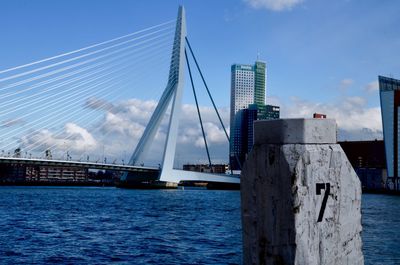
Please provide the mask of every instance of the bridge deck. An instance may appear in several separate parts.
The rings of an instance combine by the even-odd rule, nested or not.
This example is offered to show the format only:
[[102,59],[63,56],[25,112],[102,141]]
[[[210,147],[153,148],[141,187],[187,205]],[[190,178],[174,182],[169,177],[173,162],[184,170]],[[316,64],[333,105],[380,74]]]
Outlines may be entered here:
[[[127,165],[107,164],[91,162],[69,161],[59,160],[37,159],[5,157],[0,157],[0,164],[7,164],[15,166],[17,165],[24,166],[70,167],[88,169],[94,169],[107,170],[122,171],[133,174],[135,180],[151,180],[158,179],[160,172],[160,168]],[[240,179],[238,175],[215,174],[209,173],[198,172],[178,170],[176,169],[168,171],[168,180],[161,179],[159,180],[179,183],[181,181],[201,181],[212,182],[235,183],[240,183]]]
[[131,172],[146,172],[153,173],[161,171],[159,168],[136,166],[125,165],[111,164],[107,164],[91,162],[70,161],[58,160],[36,159],[23,158],[1,157],[0,160],[0,164],[24,165],[25,166],[42,166],[65,167],[73,167],[87,169],[94,169],[111,170]]

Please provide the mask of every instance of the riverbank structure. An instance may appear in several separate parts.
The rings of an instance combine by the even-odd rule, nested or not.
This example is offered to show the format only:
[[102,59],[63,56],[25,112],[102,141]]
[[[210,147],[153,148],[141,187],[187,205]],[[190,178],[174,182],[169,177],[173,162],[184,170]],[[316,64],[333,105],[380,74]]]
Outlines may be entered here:
[[399,190],[399,179],[400,171],[399,165],[400,159],[399,150],[400,152],[399,143],[399,136],[400,130],[399,126],[400,90],[400,80],[382,76],[378,76],[379,84],[380,98],[384,140],[388,180],[392,182],[392,188],[395,190]]

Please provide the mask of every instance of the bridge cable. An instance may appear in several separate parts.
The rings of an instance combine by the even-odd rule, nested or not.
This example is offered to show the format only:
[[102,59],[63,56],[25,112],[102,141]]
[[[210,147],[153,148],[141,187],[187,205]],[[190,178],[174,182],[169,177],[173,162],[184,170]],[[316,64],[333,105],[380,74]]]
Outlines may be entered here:
[[[227,131],[225,127],[221,117],[214,101],[204,77],[195,56],[188,39],[189,38],[185,37],[186,43],[187,43],[192,56],[195,62],[197,68],[202,79],[204,85],[211,101],[215,111],[217,115],[221,125],[224,131],[229,144],[230,144],[230,138],[227,133]],[[236,152],[235,154],[235,158],[241,170],[242,166],[238,157],[237,156]],[[231,172],[232,174],[232,170],[231,168]]]
[[[47,118],[49,116],[53,118],[58,116],[62,117],[64,117],[59,115],[62,114],[66,112],[69,114],[68,118],[70,118],[72,114],[76,113],[81,116],[79,120],[82,120],[83,116],[84,117],[89,115],[86,115],[92,112],[87,113],[84,115],[80,115],[80,110],[78,109],[72,111],[72,113],[69,109],[69,107],[74,105],[76,104],[76,100],[71,103],[64,105],[60,108],[61,107],[58,107],[58,111],[52,112],[40,117],[40,118],[33,121],[28,122],[28,124],[35,123],[33,124],[38,125],[39,124],[36,122],[43,120],[43,122],[39,123],[40,124],[46,124],[48,128],[50,124],[48,123]],[[119,81],[114,85],[114,86],[118,83],[123,83],[124,79],[119,78],[126,74],[124,73],[125,74],[120,74],[112,77],[103,82],[101,82],[90,87],[90,89],[96,88],[100,85],[105,85],[106,83],[110,83],[110,81],[117,80]],[[102,92],[108,88],[109,87],[104,87],[104,88],[97,90],[96,89],[96,94],[101,94],[99,95],[105,96],[111,93],[114,93],[119,90],[119,89],[106,93]],[[112,72],[118,72],[127,67],[123,67],[125,68],[116,69]],[[47,106],[42,106],[41,109],[46,108],[44,109],[48,109],[49,105],[45,105]],[[61,122],[57,118],[53,124]],[[13,137],[13,135],[12,131],[5,134],[7,135],[11,134]],[[58,106],[55,104],[50,104],[56,107]],[[79,90],[78,94],[82,94]],[[57,115],[53,115],[57,113],[60,113]],[[80,98],[82,98],[82,95],[80,95]],[[19,128],[17,128],[13,130],[17,130]],[[85,94],[90,95],[90,94],[85,93]],[[64,110],[65,111],[60,111],[60,110]]]
[[[32,150],[38,147],[43,144],[45,144],[44,139],[37,141],[32,145],[31,143],[29,150]],[[76,120],[74,120],[74,123],[77,123],[79,121],[84,120],[81,118],[85,118],[93,115],[88,115],[95,112],[96,112],[97,109],[92,109],[94,110],[90,111]],[[102,109],[107,106],[108,102],[109,102],[115,99],[115,96],[114,98],[104,102],[99,106]],[[55,134],[51,137],[60,136],[64,133],[63,132],[62,130],[60,133]],[[70,136],[62,139],[65,140],[66,140],[73,137],[73,135]],[[111,93],[112,93],[112,91],[101,95],[104,96],[106,96]],[[71,113],[70,114],[70,115],[75,113],[79,114],[78,110],[76,110]],[[57,143],[48,148],[52,148],[57,146],[58,145]],[[95,130],[95,131],[101,128],[98,125]],[[119,80],[119,82],[117,83],[124,83],[123,80]],[[121,97],[121,94],[118,94],[117,97]],[[120,90],[121,89],[118,89],[113,92]],[[153,71],[156,68],[152,68]],[[115,85],[116,86],[117,84],[112,85],[114,86]],[[41,141],[41,144],[37,144],[40,143]],[[99,93],[101,91],[100,89]]]
[[[37,93],[33,95],[27,96],[24,97],[24,101],[25,100],[34,96],[37,97],[34,101],[29,101],[30,105],[41,102],[45,99],[49,99],[50,97],[54,97],[62,93],[57,92],[59,93],[52,95],[47,93],[43,98],[43,96],[39,96],[39,94],[43,94],[43,92],[49,92],[50,88],[54,88],[50,90],[53,90],[61,86],[66,86],[64,85],[74,82],[78,80],[83,78],[81,76],[80,78],[76,78],[70,79],[69,78],[67,82],[58,82],[58,84],[56,87],[52,86],[47,86],[42,89],[39,90],[40,93]],[[78,71],[73,72],[73,74],[76,74],[84,71],[88,72],[83,76],[87,81],[82,83],[81,81],[78,85],[79,86],[74,86],[73,88],[91,83],[97,79],[102,79],[108,75],[109,74],[97,76],[97,78],[91,78],[89,81],[87,77],[93,75],[91,74],[86,74],[91,72],[86,71],[92,68],[97,67],[101,65],[102,64],[98,63],[93,67],[87,67]],[[42,120],[47,116],[52,116],[53,119],[54,117],[55,112],[48,111],[48,108],[53,105],[56,105],[53,103],[60,101],[61,103],[61,99],[66,99],[65,96],[61,96],[63,97],[59,97],[54,101],[53,99],[49,102],[53,104],[48,104],[40,106],[35,106],[34,110],[35,109],[39,111],[40,110],[45,108],[47,111],[49,115],[42,115],[39,120],[36,117],[34,122],[36,122]],[[32,63],[14,68],[15,69],[8,69],[0,72],[1,73],[3,73],[29,66],[61,57],[63,56],[61,55],[57,56]],[[54,78],[46,82],[42,82],[39,84],[35,84],[35,86],[29,88],[28,90],[31,90],[38,87],[38,85],[47,85],[51,82],[57,81],[60,79],[65,79],[70,76],[71,76],[71,73],[56,78]],[[20,109],[27,109],[28,106],[25,103],[24,105],[12,108],[11,112],[9,108],[7,112],[0,113],[0,114],[7,115],[10,113]],[[74,93],[69,93],[68,98],[74,97],[80,94],[82,94],[82,92],[89,91],[89,89],[86,85],[84,90],[79,90],[79,93],[74,92]],[[100,85],[104,85],[116,78],[110,78],[104,82],[100,82],[100,83],[90,87],[90,89],[94,88]],[[132,45],[125,48],[114,51],[106,55],[116,54],[114,53],[125,50],[128,48],[136,46],[145,42],[142,42],[135,45]],[[8,97],[9,96],[13,96],[20,93],[28,91],[24,89],[23,91],[19,91],[19,93],[8,93],[1,95],[0,96]],[[100,68],[101,72],[96,69],[96,71],[92,71],[92,72],[97,73],[104,72],[104,70],[107,70],[111,67],[103,67],[105,68]],[[66,109],[64,108],[68,107],[68,105],[68,104],[60,108],[60,106],[56,106],[58,110]],[[28,115],[23,115],[25,116],[29,116],[37,111],[33,112],[31,111],[34,109],[29,109],[29,111]],[[30,79],[28,80],[24,80],[25,82],[24,83],[35,81],[35,80]],[[85,118],[89,116],[90,115],[80,115],[82,119],[84,116]],[[22,85],[22,83],[17,82],[16,86]],[[64,54],[66,57],[66,55],[74,53],[75,52],[72,52]],[[105,57],[104,55],[102,56],[96,57],[95,60],[100,57],[101,58]],[[14,99],[11,101],[21,101],[20,99],[16,100]],[[97,92],[100,92],[105,89],[100,89],[102,90],[97,90]],[[111,92],[110,93],[102,94],[102,96],[110,94]],[[76,52],[84,50],[84,48],[82,49],[76,51]],[[68,114],[69,117],[71,113],[71,111],[70,110]],[[7,103],[12,102],[9,100],[5,102]],[[36,71],[43,70],[45,70],[42,68]],[[14,78],[22,76],[20,74],[19,76],[14,76],[16,77]],[[82,63],[75,65],[78,66],[82,64]],[[62,69],[68,70],[71,68],[70,67],[66,69]],[[89,61],[91,62],[90,60],[83,62],[85,63]],[[114,60],[106,60],[110,62]],[[26,73],[26,74],[30,74],[33,72],[28,72],[30,73]],[[1,90],[5,89],[4,86]],[[118,45],[114,45],[115,48]],[[45,77],[43,75],[39,77]],[[38,80],[38,77],[34,78]],[[71,90],[70,86],[68,90]],[[67,90],[63,91],[67,93]],[[9,131],[7,135],[11,133]],[[45,69],[50,68],[49,66]],[[111,73],[115,72],[116,71],[112,71]],[[11,79],[12,78],[8,78],[7,80]],[[47,124],[48,128],[49,124]],[[150,39],[153,40],[154,38]],[[60,114],[63,113],[62,111]],[[77,101],[74,102],[77,103]],[[56,112],[57,113],[61,111]],[[112,41],[107,41],[110,42]],[[90,46],[93,47],[95,46]],[[95,53],[90,53],[93,54]],[[123,57],[126,58],[128,57]],[[58,70],[57,73],[59,72]],[[10,138],[12,137],[11,135]],[[57,140],[59,139],[54,139]]]
[[[86,90],[92,89],[100,85],[102,85],[116,79],[118,80],[119,77],[123,75],[120,74],[118,75],[113,77],[109,79],[104,82],[101,82],[95,85],[83,90],[80,90],[79,93],[74,93],[77,94],[81,94]],[[40,117],[39,119],[34,121],[28,122],[28,124],[34,123],[37,125],[38,120],[42,120],[44,121],[39,124],[47,123],[48,127],[49,125],[47,121],[46,122],[46,117],[50,116],[55,117],[54,114],[58,112],[60,112],[61,115],[64,111],[61,112],[59,111],[56,112],[51,112],[45,115]],[[96,90],[96,94],[100,94],[103,96],[107,95],[104,93],[100,93],[101,92],[107,88],[106,86],[105,88],[98,90]],[[61,110],[66,109],[67,112],[69,108],[65,108],[71,105],[70,103],[69,105],[65,105],[57,110]],[[123,69],[127,67],[125,67],[118,69],[119,68],[114,69],[111,73],[115,72],[119,72],[120,69],[122,70]],[[77,108],[77,110],[70,112],[69,111],[69,116],[74,113],[78,113],[79,115],[79,111]],[[41,106],[40,110],[41,109],[45,108],[46,109],[50,106],[48,105],[44,105],[46,106]],[[12,130],[11,132],[6,133],[6,135],[12,134]],[[81,115],[81,119],[82,118],[87,115]],[[78,85],[80,86],[84,84],[85,82],[81,84]],[[76,101],[72,103],[76,105]],[[57,106],[58,105],[53,104],[50,105],[55,105],[56,108]],[[116,91],[111,91],[111,93],[117,91],[115,90]],[[136,62],[134,62],[130,64],[134,64]],[[59,121],[60,120],[55,121],[58,123]],[[14,129],[17,130],[18,128]],[[58,115],[57,115],[55,116],[60,116]]]
[[[108,103],[113,101],[122,96],[120,94],[110,99],[109,100],[104,102],[97,107],[99,108],[111,112],[114,106],[108,106],[107,108]],[[93,110],[83,116],[88,116],[84,118],[87,118],[93,116],[91,115],[87,115],[93,113],[98,109],[93,109]],[[101,126],[97,126],[95,129],[90,132],[92,134],[97,131],[101,130],[102,128]],[[42,144],[45,144],[42,139],[41,144],[40,143],[39,145],[35,143],[34,147],[31,147],[31,150],[36,148],[40,146]],[[74,124],[75,123],[85,120],[81,117],[78,119],[74,120]],[[71,135],[63,139],[64,141],[74,137],[74,135]],[[59,133],[53,135],[53,137],[57,136],[61,136],[63,132],[59,132]],[[51,149],[55,147],[59,144],[55,144],[51,146],[46,149]],[[102,137],[105,138],[111,131],[110,129],[110,131],[103,135]],[[111,93],[105,93],[107,94],[102,94],[102,96],[107,96]],[[81,159],[84,154],[83,152],[80,156],[78,157]],[[152,68],[153,72],[157,68]],[[159,64],[155,65],[159,67]],[[117,82],[120,83],[125,83],[123,82]],[[121,89],[117,89],[116,91],[120,90]]]
[[[88,83],[87,81],[70,87],[68,89],[59,91],[55,94],[50,94],[47,93],[49,92],[66,85],[75,83],[75,81],[78,81],[88,77],[95,76],[94,78],[90,78],[89,81],[98,80],[105,76],[110,74],[97,75],[109,69],[115,69],[115,66],[120,65],[121,61],[115,64],[113,64],[94,70],[96,71],[89,72],[78,77],[75,77],[51,86],[43,89],[39,91],[34,94],[7,101],[7,103],[1,105],[0,110],[0,116],[5,115],[43,101],[47,99],[74,89]],[[65,74],[59,77],[50,79],[49,81],[41,82],[37,84],[31,86],[24,90],[30,89],[29,90],[37,88],[47,84],[51,81],[57,81],[60,79],[64,79],[72,75],[80,74],[84,70],[78,70],[80,71],[75,71],[68,74]],[[33,97],[36,97],[41,94],[48,94],[44,97],[39,97],[32,100],[27,104],[15,106],[15,103],[26,100]],[[107,62],[113,61],[117,58],[125,58],[122,61],[127,61],[131,52],[121,56],[117,56],[111,60],[107,60]],[[85,67],[84,71],[98,66],[100,66],[105,63],[100,64],[96,64],[92,67]],[[10,105],[14,105],[11,109],[7,107],[7,112],[4,112],[1,108],[5,108]],[[157,54],[158,54],[161,47],[163,46],[157,45]],[[0,98],[3,99],[4,97],[0,94]],[[115,70],[110,73],[116,72]],[[84,90],[88,90],[86,87]]]
[[[20,81],[16,82],[0,88],[0,91],[27,83],[53,75],[73,68],[101,59],[128,49],[134,47],[136,47],[144,43],[155,40],[156,39],[162,37],[169,36],[170,32],[165,33],[167,34],[160,34],[159,36],[147,39],[147,40],[136,43],[131,45],[102,55],[97,57],[92,58],[88,60],[78,63],[64,67],[60,69],[54,70],[37,76]],[[24,92],[31,89],[25,89],[25,90],[12,93],[11,92],[11,97],[12,95]],[[143,47],[141,47],[141,48],[137,50],[143,50]],[[56,80],[60,78],[58,77],[57,76]],[[10,93],[6,95],[8,96]]]
[[106,44],[125,38],[136,35],[140,33],[148,31],[153,29],[159,27],[166,25],[170,23],[173,23],[177,20],[173,19],[163,23],[153,26],[122,36],[106,41],[92,45],[72,51],[44,59],[26,64],[11,68],[3,70],[0,71],[0,74],[16,70],[34,65],[48,61],[63,57],[69,55],[73,54],[86,50]]
[[195,89],[192,76],[190,65],[187,54],[186,49],[185,50],[185,55],[189,73],[191,84],[195,101],[198,115],[201,127],[203,137],[206,149],[208,159],[210,168],[212,170],[211,165],[212,167],[209,151],[205,134],[203,126],[203,124],[199,108],[197,97],[195,90]]
[[195,62],[197,68],[201,77],[207,92],[218,117],[218,118],[225,133],[226,137],[229,143],[230,139],[228,135],[227,132],[227,131],[221,118],[218,110],[211,94],[207,85],[204,77],[197,61],[195,56],[193,52],[190,44],[187,38],[188,37],[185,37],[186,43],[187,43],[192,56]]
[[[170,28],[166,28],[166,29],[155,31],[139,37],[132,39],[110,46],[97,50],[84,54],[55,63],[45,66],[24,72],[10,76],[6,77],[0,79],[0,82],[2,82],[13,79],[23,76],[31,74],[57,66],[83,58],[99,53],[103,52],[110,49],[117,47],[130,42],[135,41],[154,34],[164,30],[169,29]],[[138,43],[118,50],[105,55],[99,56],[89,60],[88,61],[91,61],[98,60],[98,58],[102,58],[119,51],[124,50],[133,46],[136,46],[141,43],[150,41],[159,37],[160,36],[164,36],[160,34],[159,36],[153,37],[146,40]],[[168,35],[171,32],[167,32]],[[69,66],[70,69],[73,66]],[[86,61],[82,63],[86,63],[87,61]]]
[[[23,125],[31,124],[40,125],[44,124],[48,127],[50,127],[59,123],[60,121],[61,120],[57,119],[53,122],[49,124],[47,119],[49,116],[54,119],[55,118],[60,116],[60,118],[66,116],[64,115],[60,115],[68,112],[68,118],[70,118],[72,114],[79,114],[81,119],[89,114],[87,112],[85,115],[81,115],[81,110],[77,108],[76,110],[71,111],[69,107],[72,107],[77,104],[74,102],[71,104],[65,105],[61,108],[57,109],[59,110],[55,112],[50,112],[47,114],[42,116],[38,119],[33,120]],[[20,130],[19,128],[15,128],[14,130],[8,132],[6,135],[12,135],[9,137],[13,137],[13,133],[12,132],[16,130]],[[35,132],[39,132],[45,128],[43,127],[40,128],[32,132],[33,135]],[[8,147],[14,143],[9,143],[9,144],[4,147]],[[97,85],[102,85],[104,82],[94,86],[95,87],[99,86]],[[22,130],[22,132],[24,132],[30,128]],[[35,146],[36,146],[36,142],[32,144],[29,144]],[[102,89],[97,92],[100,92],[106,88],[106,87]],[[57,106],[58,105],[54,104],[50,104],[55,106],[56,108]],[[58,113],[58,116],[53,114]],[[112,81],[111,79],[106,82]],[[39,121],[43,121],[39,123],[38,124]],[[76,120],[73,122],[76,123]],[[43,107],[47,107],[49,106],[45,106]],[[62,110],[64,111],[59,111]]]
[[[82,82],[77,85],[73,85],[68,87],[68,89],[62,89],[56,93],[49,94],[49,92],[61,87],[63,87],[68,84],[72,84],[76,81],[82,80],[83,78],[91,77],[91,78],[87,81],[92,81],[99,80],[103,77],[109,75],[107,74],[98,75],[109,69],[116,69],[116,65],[121,64],[121,61],[116,64],[106,67],[99,68],[99,70],[87,73],[79,77],[77,77],[58,83],[60,84],[50,86],[45,88],[34,94],[7,101],[6,103],[1,105],[0,112],[0,116],[2,116],[27,107],[62,94],[64,94],[69,91],[72,91],[77,88],[89,82]],[[27,100],[31,98],[35,98],[27,103],[15,105],[15,103]],[[158,51],[153,55],[159,54],[160,49],[160,45],[158,45]],[[125,61],[132,56],[125,56],[123,61]],[[84,90],[80,90],[81,92],[89,90],[87,86]],[[43,96],[39,97],[37,96],[46,93],[44,97]],[[1,108],[7,109],[7,112],[4,112]],[[135,57],[133,58],[138,59],[144,56]],[[6,108],[11,105],[15,106],[11,108]],[[33,88],[40,84],[38,84],[31,87]],[[64,97],[59,97],[58,100],[62,99]],[[92,76],[96,74],[98,74],[93,78]]]

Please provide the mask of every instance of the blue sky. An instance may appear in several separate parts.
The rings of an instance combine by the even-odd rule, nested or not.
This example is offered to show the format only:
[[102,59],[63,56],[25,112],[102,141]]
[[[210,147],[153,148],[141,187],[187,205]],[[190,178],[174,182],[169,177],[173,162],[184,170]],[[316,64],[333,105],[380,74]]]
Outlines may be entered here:
[[[98,1],[2,0],[0,4],[0,29],[2,36],[0,47],[0,69],[4,69],[73,50],[120,36],[176,18],[179,3],[186,7],[188,37],[194,49],[218,105],[222,108],[229,108],[230,68],[231,63],[253,63],[260,53],[260,59],[267,62],[267,102],[281,105],[282,117],[308,117],[314,112],[323,112],[337,120],[344,139],[358,139],[379,138],[381,134],[379,99],[376,81],[379,74],[400,78],[400,15],[400,1],[352,0],[321,1],[313,0],[230,0],[208,1],[180,0],[139,1],[121,0],[116,1],[106,0]],[[200,96],[201,104],[205,107],[209,106],[205,96]],[[193,103],[192,99],[186,96],[185,103]],[[154,99],[158,99],[156,92]]]
[[[175,18],[178,4],[184,4],[187,11],[188,35],[211,85],[219,92],[216,96],[221,105],[229,105],[229,100],[226,96],[229,89],[229,66],[233,63],[252,63],[260,52],[260,58],[268,62],[268,89],[267,94],[285,100],[293,96],[320,102],[331,102],[344,94],[339,88],[342,80],[349,79],[354,80],[345,94],[350,96],[363,94],[363,88],[369,83],[376,80],[378,74],[399,76],[400,63],[398,52],[400,45],[399,31],[400,21],[399,15],[400,5],[397,1],[353,0],[323,1],[285,1],[296,3],[291,8],[277,11],[269,9],[267,3],[272,0],[234,1],[123,1],[23,1],[1,1],[0,17],[2,37],[0,53],[2,69],[78,48],[132,32],[139,29]],[[375,106],[379,103],[375,93],[368,96],[369,106]],[[249,2],[261,2],[256,9]]]

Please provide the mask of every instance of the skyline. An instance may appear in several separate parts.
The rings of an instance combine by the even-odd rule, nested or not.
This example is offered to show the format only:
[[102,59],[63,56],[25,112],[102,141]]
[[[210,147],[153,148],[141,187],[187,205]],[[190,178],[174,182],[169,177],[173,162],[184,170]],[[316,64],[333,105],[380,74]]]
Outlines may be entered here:
[[[187,11],[188,36],[216,101],[225,116],[229,115],[230,65],[235,63],[252,64],[260,52],[260,59],[267,62],[267,104],[281,105],[281,117],[310,117],[313,112],[327,113],[329,118],[336,118],[341,130],[339,136],[349,140],[381,138],[381,121],[378,90],[378,75],[399,77],[400,64],[395,55],[395,48],[399,48],[400,38],[395,35],[399,20],[395,14],[400,8],[400,4],[366,1],[361,5],[355,1],[340,1],[322,4],[315,1],[253,1],[221,1],[210,6],[191,1],[180,1]],[[3,1],[1,10],[0,27],[5,41],[1,44],[0,55],[2,59],[0,69],[4,69],[87,46],[170,20],[175,18],[179,1],[154,1],[143,3],[101,1],[81,3],[77,1],[38,1],[34,3],[27,1]],[[209,123],[209,134],[214,136],[216,145],[221,139],[218,129],[210,128],[216,124]],[[200,99],[204,109],[210,108],[203,94]],[[191,108],[193,101],[185,97],[186,108]],[[328,20],[327,12],[333,14]],[[187,80],[184,89],[189,89]],[[72,10],[74,19],[70,20]],[[150,9],[151,5],[159,7]]]

